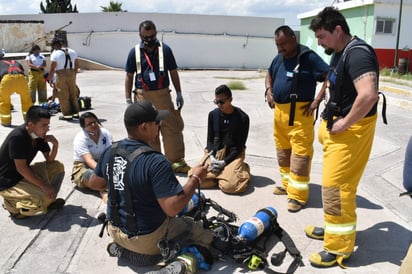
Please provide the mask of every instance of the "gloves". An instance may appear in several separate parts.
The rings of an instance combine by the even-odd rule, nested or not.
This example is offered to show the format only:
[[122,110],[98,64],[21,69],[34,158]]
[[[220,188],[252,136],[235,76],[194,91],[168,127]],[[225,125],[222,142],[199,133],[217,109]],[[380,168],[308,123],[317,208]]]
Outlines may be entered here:
[[224,168],[226,166],[226,162],[223,160],[218,160],[213,156],[212,155],[210,156],[211,162],[211,171],[214,173],[220,173]]
[[176,103],[178,110],[181,110],[184,104],[184,100],[182,96],[182,93],[181,92],[177,92]]

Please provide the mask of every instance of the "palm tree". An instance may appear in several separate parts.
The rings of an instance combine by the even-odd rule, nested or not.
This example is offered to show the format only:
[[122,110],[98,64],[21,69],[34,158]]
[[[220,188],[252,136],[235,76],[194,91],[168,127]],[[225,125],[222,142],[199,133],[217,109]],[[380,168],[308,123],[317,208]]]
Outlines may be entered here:
[[40,8],[43,14],[44,13],[78,13],[76,4],[75,3],[74,8],[71,3],[71,0],[46,0],[46,6],[43,5],[43,2],[40,3]]
[[127,12],[127,10],[122,10],[121,5],[122,7],[122,3],[120,2],[110,1],[109,5],[108,7],[102,6],[100,6],[103,12]]

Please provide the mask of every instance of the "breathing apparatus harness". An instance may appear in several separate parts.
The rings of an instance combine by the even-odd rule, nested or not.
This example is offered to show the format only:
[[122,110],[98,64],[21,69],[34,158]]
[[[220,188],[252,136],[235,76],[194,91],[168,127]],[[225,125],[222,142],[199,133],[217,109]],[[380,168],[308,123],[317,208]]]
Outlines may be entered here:
[[[238,232],[239,226],[232,224],[238,220],[237,215],[233,212],[224,208],[211,199],[201,194],[199,185],[196,194],[199,200],[198,207],[183,216],[192,217],[195,221],[201,221],[204,228],[212,230],[215,234],[214,240],[212,245],[216,252],[212,252],[213,254],[217,253],[216,258],[221,260],[232,259],[237,263],[246,264],[250,270],[265,269],[275,274],[284,274],[281,272],[277,272],[270,268],[267,258],[270,250],[274,247],[267,249],[266,244],[273,235],[278,239],[275,244],[280,240],[285,247],[284,251],[272,255],[270,260],[272,265],[277,266],[281,266],[287,252],[293,259],[285,273],[288,274],[294,273],[298,267],[303,265],[302,256],[291,238],[285,230],[281,228],[277,221],[276,216],[268,210],[264,212],[270,216],[270,227],[252,242],[248,242],[238,237]],[[110,201],[111,212],[108,220],[105,213],[101,213],[97,218],[102,225],[99,235],[101,238],[109,221],[119,228],[123,226],[128,232],[128,237],[139,235],[134,212],[133,207],[129,176],[124,176],[123,184],[124,182],[125,201],[126,223],[122,224],[119,213],[120,195],[119,191],[115,189],[113,178],[113,165],[116,157],[121,157],[124,162],[126,160],[124,174],[128,174],[131,162],[142,153],[156,153],[152,148],[145,146],[140,147],[131,153],[123,149],[118,147],[118,141],[112,145],[108,172],[109,176],[109,192],[112,193]],[[183,252],[188,251],[195,254],[200,253],[204,256],[205,253],[199,247],[188,249],[183,243],[179,243],[179,236],[175,239],[162,238],[158,243],[164,262],[169,262],[174,259]],[[217,212],[214,216],[207,217],[210,208]],[[199,265],[200,268],[208,269],[208,263],[202,262],[203,265]],[[213,261],[213,258],[202,258],[208,262]],[[262,247],[261,242],[264,243]]]
[[[374,49],[363,41],[356,37],[351,40],[345,48],[335,68],[331,67],[328,73],[328,81],[333,82],[333,94],[330,94],[330,98],[326,98],[326,107],[327,111],[326,113],[327,127],[329,130],[332,129],[335,120],[334,118],[338,116],[345,116],[349,111],[352,105],[342,106],[342,97],[343,77],[346,61],[347,53],[351,50],[357,48],[362,49],[369,52],[376,57]],[[378,91],[378,95],[382,95],[383,99],[382,110],[382,117],[384,124],[387,124],[386,113],[386,97],[382,92]],[[378,59],[374,58],[375,62]],[[377,62],[376,65],[378,67]]]
[[[281,265],[287,253],[293,258],[285,274],[294,273],[298,267],[303,265],[302,258],[300,252],[287,232],[278,223],[276,217],[268,209],[264,212],[271,216],[270,227],[254,241],[248,242],[238,237],[238,232],[239,226],[232,224],[238,220],[237,216],[234,212],[227,210],[211,199],[200,194],[200,186],[196,194],[199,199],[199,206],[194,210],[186,214],[192,217],[196,221],[201,221],[204,228],[211,230],[216,234],[212,246],[217,252],[212,252],[213,254],[218,253],[215,257],[221,260],[231,259],[237,263],[246,264],[250,270],[265,269],[275,274],[282,274],[282,272],[277,272],[271,269],[267,259],[269,252],[277,243],[280,240],[285,247],[284,251],[272,255],[270,261],[272,265],[277,267]],[[267,248],[266,244],[273,236],[277,236],[277,240],[271,248]],[[213,217],[207,217],[210,208],[217,212]]]

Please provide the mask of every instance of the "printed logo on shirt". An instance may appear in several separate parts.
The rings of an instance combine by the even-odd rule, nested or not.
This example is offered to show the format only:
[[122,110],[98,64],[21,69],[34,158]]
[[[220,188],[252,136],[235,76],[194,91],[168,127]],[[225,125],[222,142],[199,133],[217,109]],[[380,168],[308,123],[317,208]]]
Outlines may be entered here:
[[124,185],[125,185],[123,181],[125,175],[126,165],[127,167],[127,162],[124,158],[120,156],[116,156],[114,159],[113,168],[113,179],[114,189],[116,190],[123,191],[124,189]]

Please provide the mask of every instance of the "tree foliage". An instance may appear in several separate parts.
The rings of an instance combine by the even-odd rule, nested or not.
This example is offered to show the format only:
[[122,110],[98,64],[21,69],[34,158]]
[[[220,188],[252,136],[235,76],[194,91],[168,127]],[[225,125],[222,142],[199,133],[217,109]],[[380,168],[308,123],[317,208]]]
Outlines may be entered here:
[[42,13],[78,13],[77,7],[75,3],[74,8],[71,3],[71,0],[46,0],[45,3],[45,7],[43,4],[43,0],[40,4],[40,8]]
[[103,12],[127,12],[127,10],[124,10],[121,8],[122,4],[121,2],[110,1],[109,6],[100,6]]

